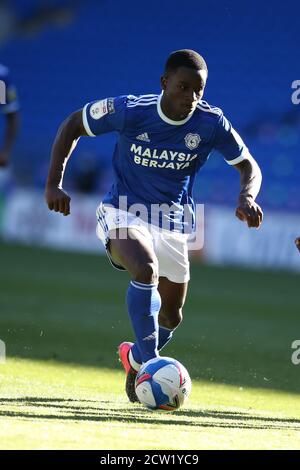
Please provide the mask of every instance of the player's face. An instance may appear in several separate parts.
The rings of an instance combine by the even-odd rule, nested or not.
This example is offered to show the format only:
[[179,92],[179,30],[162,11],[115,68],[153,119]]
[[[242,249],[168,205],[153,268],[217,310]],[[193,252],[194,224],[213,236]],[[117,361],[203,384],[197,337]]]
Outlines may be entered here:
[[176,71],[162,77],[161,80],[162,89],[164,90],[163,102],[165,110],[170,116],[171,118],[180,120],[186,117],[194,111],[199,100],[202,98],[207,78],[207,72],[204,70],[196,70],[186,67],[179,67]]

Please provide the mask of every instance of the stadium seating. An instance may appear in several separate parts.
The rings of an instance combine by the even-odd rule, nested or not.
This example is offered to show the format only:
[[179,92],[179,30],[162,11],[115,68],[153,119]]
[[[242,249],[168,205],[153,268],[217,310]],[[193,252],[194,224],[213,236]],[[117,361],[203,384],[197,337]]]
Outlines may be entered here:
[[[300,108],[291,103],[291,83],[297,78],[294,59],[297,55],[297,36],[296,23],[289,21],[294,12],[284,8],[278,0],[271,6],[277,12],[266,26],[258,13],[263,11],[266,19],[268,6],[256,0],[248,4],[233,2],[222,5],[216,0],[201,4],[196,0],[191,0],[184,10],[182,2],[153,0],[142,12],[139,0],[113,2],[91,0],[84,2],[52,1],[52,8],[65,6],[71,14],[56,15],[55,21],[43,22],[42,26],[16,30],[0,49],[0,60],[11,68],[19,93],[22,106],[22,131],[14,156],[16,178],[20,184],[42,186],[47,169],[50,149],[57,127],[68,114],[93,99],[127,93],[154,93],[160,90],[159,77],[169,51],[181,48],[193,48],[204,54],[209,66],[209,80],[205,97],[208,102],[221,107],[245,140],[262,167],[264,175],[264,186],[259,200],[266,206],[276,209],[296,211],[300,208],[299,187],[300,175],[296,163],[299,153]],[[213,155],[200,176],[196,189],[197,200],[222,204],[235,204],[239,185],[235,172],[221,161],[219,156]],[[87,139],[77,148],[78,157],[88,154],[102,176],[107,174],[114,138],[112,134],[99,139]],[[37,4],[47,6],[47,2],[13,0],[12,4],[16,22],[27,21],[36,13]],[[77,168],[75,158],[67,172],[68,184],[72,185]],[[100,191],[103,186],[96,186],[90,188]]]

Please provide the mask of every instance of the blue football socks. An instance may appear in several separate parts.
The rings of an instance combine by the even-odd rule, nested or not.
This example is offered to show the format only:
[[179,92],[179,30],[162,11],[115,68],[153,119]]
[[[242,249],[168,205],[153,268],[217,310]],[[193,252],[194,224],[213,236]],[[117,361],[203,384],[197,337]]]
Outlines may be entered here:
[[158,349],[160,352],[162,348],[172,339],[173,333],[174,330],[168,329],[164,327],[160,326],[159,327],[159,336]]
[[[159,326],[158,337],[158,346],[157,348],[160,352],[163,348],[172,338],[174,330],[171,330],[161,326]],[[137,343],[135,343],[130,350],[129,357],[129,361],[135,370],[139,370],[140,367],[143,361],[142,360],[139,348]]]
[[146,284],[135,281],[131,281],[127,293],[127,304],[129,314],[136,338],[136,342],[135,346],[138,353],[134,359],[139,363],[147,361],[158,356],[158,333],[159,329],[158,322],[158,316],[161,305],[161,299],[157,288],[157,284]]

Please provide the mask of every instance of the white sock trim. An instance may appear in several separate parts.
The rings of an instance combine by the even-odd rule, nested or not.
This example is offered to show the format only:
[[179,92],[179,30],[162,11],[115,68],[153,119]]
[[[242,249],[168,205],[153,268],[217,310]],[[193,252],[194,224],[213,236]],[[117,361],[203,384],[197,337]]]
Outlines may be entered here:
[[147,290],[149,291],[155,288],[157,288],[157,285],[155,284],[144,284],[138,285],[134,282],[136,281],[131,281],[131,285],[136,288],[142,290]]
[[138,281],[134,280],[131,282],[135,282],[134,283],[139,285],[143,287],[154,287],[158,285],[157,283],[149,283],[151,284],[143,283],[142,283]]
[[169,331],[171,332],[175,330],[176,328],[171,329],[163,326],[159,325],[159,328],[164,330]]

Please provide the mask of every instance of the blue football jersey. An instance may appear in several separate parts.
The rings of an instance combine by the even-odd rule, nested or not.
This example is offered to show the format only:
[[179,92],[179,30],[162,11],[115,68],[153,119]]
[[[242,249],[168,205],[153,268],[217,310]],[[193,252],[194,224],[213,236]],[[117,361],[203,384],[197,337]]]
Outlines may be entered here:
[[[190,232],[194,224],[194,204],[192,192],[196,174],[205,163],[213,149],[220,151],[227,162],[232,165],[240,162],[248,156],[249,152],[242,140],[219,108],[212,107],[204,101],[200,100],[194,112],[181,121],[173,121],[163,114],[160,103],[162,95],[150,94],[136,97],[131,95],[109,98],[89,103],[83,108],[83,124],[88,135],[95,136],[117,130],[118,137],[113,156],[113,164],[115,179],[110,190],[105,196],[103,202],[135,213],[149,222],[164,228],[182,232]],[[146,217],[142,209],[146,207]]]
[[13,113],[19,111],[19,104],[16,89],[12,81],[9,69],[5,66],[0,63],[0,112],[4,114]]

